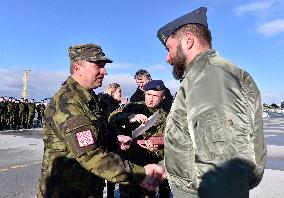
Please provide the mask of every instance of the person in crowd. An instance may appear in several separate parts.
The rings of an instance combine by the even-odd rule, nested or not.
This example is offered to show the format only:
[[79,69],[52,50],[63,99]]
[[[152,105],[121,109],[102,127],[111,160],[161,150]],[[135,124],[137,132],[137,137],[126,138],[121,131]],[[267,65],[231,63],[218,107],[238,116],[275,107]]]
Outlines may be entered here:
[[[121,102],[122,97],[122,93],[120,85],[117,83],[111,83],[105,88],[103,92],[98,94],[104,114],[106,120],[108,120],[110,114],[114,111],[119,109],[121,105],[122,101]],[[114,196],[115,187],[115,183],[108,181],[107,184],[107,198],[113,198]],[[117,148],[114,141],[113,143],[108,143],[110,144],[109,149],[114,152],[115,152]],[[116,138],[116,136],[114,133],[110,133],[108,139],[112,139],[112,140]]]
[[4,130],[6,127],[6,121],[7,103],[5,99],[5,97],[1,96],[0,99],[0,130]]
[[101,47],[95,44],[81,44],[69,47],[70,65],[70,75],[59,90],[51,99],[46,108],[44,116],[44,129],[43,134],[44,148],[44,152],[41,175],[38,193],[38,197],[98,197],[103,197],[103,189],[104,179],[117,183],[130,184],[139,184],[147,189],[152,190],[164,180],[165,176],[163,167],[155,164],[148,164],[143,167],[126,160],[122,160],[120,156],[112,152],[108,151],[106,138],[108,133],[106,122],[102,113],[102,109],[99,103],[99,99],[93,90],[101,86],[103,79],[106,74],[105,64],[113,62],[103,54]]
[[42,127],[43,123],[43,119],[45,108],[44,100],[40,100],[42,101],[36,106],[37,116],[37,125],[38,127]]
[[[136,139],[132,141],[131,145],[124,145],[125,151],[121,151],[120,154],[125,159],[129,160],[139,165],[144,166],[150,163],[158,163],[163,160],[163,137],[167,114],[160,106],[160,104],[165,97],[165,92],[166,88],[162,80],[151,80],[142,87],[145,93],[145,102],[141,102],[129,103],[120,110],[113,113],[109,119],[109,124],[120,133],[119,138],[125,138],[124,136],[128,137],[128,141],[131,142],[132,132],[141,124],[147,122],[148,118],[157,111],[159,112],[159,117],[156,123]],[[158,191],[149,192],[138,185],[125,185],[121,184],[119,187],[120,197],[124,198],[141,197],[149,198],[158,197]],[[159,192],[160,197],[164,197],[165,198],[170,197],[170,190],[167,182],[160,185]]]
[[35,116],[36,108],[35,100],[33,99],[32,98],[28,104],[28,111],[27,122],[28,126],[27,128],[29,129],[34,127],[34,120]]
[[145,84],[151,80],[152,80],[150,73],[146,70],[142,69],[140,69],[135,73],[134,78],[138,87],[137,88],[133,95],[130,98],[130,102],[137,102],[144,101],[145,97],[144,98],[144,93],[143,88]]

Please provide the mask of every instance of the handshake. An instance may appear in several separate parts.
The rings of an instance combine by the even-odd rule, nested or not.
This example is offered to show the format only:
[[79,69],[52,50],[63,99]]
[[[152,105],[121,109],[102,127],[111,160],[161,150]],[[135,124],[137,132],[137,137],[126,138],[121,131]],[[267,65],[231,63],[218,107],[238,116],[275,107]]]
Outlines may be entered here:
[[156,164],[149,164],[145,166],[144,167],[146,174],[146,175],[143,181],[140,185],[150,191],[152,191],[156,188],[166,179],[166,175],[164,167],[161,166]]

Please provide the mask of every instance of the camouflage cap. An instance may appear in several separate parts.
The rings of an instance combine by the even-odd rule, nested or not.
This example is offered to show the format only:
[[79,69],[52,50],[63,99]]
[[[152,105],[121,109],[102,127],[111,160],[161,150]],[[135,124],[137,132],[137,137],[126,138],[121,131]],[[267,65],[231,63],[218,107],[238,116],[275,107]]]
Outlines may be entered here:
[[71,63],[76,62],[74,61],[84,60],[92,62],[99,61],[103,61],[107,63],[112,63],[113,61],[107,58],[103,52],[101,47],[95,44],[82,44],[78,45],[70,46],[68,50]]

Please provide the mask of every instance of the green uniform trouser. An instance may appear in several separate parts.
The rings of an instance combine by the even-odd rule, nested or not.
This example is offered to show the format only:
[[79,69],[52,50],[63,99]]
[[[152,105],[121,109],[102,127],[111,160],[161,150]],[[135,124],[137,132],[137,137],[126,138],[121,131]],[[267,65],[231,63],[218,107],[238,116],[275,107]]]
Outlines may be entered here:
[[28,128],[32,128],[33,126],[34,118],[34,114],[30,114],[28,117]]

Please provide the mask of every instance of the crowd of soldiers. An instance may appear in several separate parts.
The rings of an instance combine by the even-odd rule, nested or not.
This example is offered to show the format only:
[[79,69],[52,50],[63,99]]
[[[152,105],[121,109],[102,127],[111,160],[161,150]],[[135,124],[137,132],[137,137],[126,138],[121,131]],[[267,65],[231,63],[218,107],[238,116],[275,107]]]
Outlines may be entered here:
[[42,121],[45,108],[44,100],[41,100],[41,102],[37,102],[33,99],[30,100],[22,98],[19,100],[12,97],[7,98],[5,97],[0,97],[0,130],[11,130],[28,129],[36,127],[42,127]]

